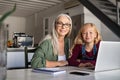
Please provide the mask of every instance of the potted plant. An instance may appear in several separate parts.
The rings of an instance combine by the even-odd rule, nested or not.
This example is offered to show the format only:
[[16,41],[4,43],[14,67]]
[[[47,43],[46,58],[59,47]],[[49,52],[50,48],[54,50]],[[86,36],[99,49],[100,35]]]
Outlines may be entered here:
[[5,31],[7,31],[4,25],[4,20],[11,14],[16,10],[16,4],[15,4],[12,10],[9,11],[2,15],[2,17],[0,19],[0,80],[6,80],[6,76],[7,74],[6,72],[7,68],[6,70],[7,58],[7,32]]
[[5,19],[16,10],[16,4],[15,4],[12,10],[9,11],[4,14],[0,19],[0,24],[2,24]]

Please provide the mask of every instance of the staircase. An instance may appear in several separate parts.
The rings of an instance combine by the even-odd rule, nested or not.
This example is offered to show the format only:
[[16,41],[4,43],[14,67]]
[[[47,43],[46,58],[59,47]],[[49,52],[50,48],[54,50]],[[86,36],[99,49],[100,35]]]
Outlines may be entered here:
[[119,20],[118,22],[119,18],[117,16],[117,9],[115,5],[111,2],[108,0],[78,0],[88,9],[98,18],[100,18],[98,19],[102,21],[100,22],[102,22],[113,32],[120,38],[120,29]]

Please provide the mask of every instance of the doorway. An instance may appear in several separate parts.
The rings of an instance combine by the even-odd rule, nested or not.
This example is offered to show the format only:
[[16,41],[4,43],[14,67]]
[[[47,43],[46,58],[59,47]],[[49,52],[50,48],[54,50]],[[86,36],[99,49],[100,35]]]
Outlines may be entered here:
[[79,14],[81,15],[76,15],[71,17],[72,19],[72,28],[73,26],[70,38],[70,47],[71,47],[73,43],[75,38],[77,35],[80,28],[83,24],[84,22],[84,18],[83,14]]

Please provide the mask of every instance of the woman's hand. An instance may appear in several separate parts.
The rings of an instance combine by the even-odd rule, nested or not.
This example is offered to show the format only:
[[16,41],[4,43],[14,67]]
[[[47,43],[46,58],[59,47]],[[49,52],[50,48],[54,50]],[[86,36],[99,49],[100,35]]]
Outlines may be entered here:
[[50,61],[46,60],[46,67],[52,67],[63,66],[68,65],[68,62],[66,61]]
[[66,61],[58,61],[58,66],[63,66],[68,65],[68,62]]

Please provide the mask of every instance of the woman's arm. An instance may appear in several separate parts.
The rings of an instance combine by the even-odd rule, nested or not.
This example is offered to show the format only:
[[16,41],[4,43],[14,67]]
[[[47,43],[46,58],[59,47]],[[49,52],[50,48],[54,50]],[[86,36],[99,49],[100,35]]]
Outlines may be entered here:
[[50,44],[50,40],[45,40],[47,41],[42,42],[37,48],[32,58],[31,63],[32,68],[36,68],[45,67],[46,65],[46,57],[51,55],[48,53],[52,53],[52,50]]
[[45,58],[43,50],[39,47],[35,52],[32,58],[31,63],[32,68],[36,68],[45,67],[46,61],[45,63]]
[[68,62],[66,61],[57,61],[57,55],[54,55],[53,53],[53,49],[51,43],[52,42],[47,41],[45,42],[44,42],[41,44],[40,45],[35,52],[35,55],[34,53],[33,57],[31,61],[31,64],[32,68],[48,67],[50,67],[63,66],[68,65]]

